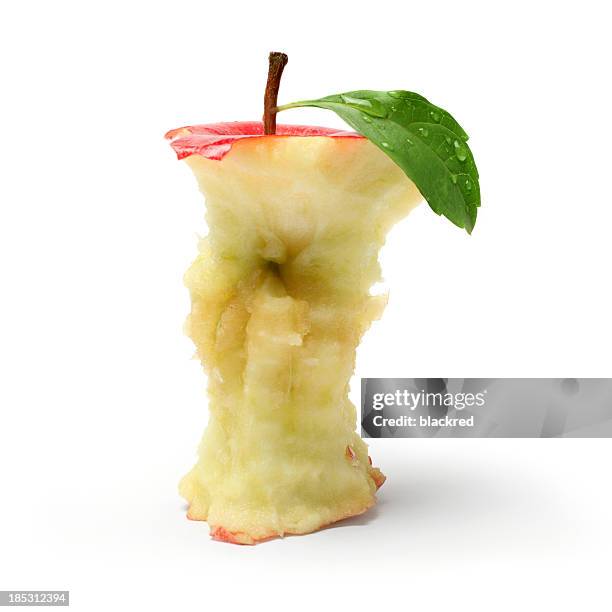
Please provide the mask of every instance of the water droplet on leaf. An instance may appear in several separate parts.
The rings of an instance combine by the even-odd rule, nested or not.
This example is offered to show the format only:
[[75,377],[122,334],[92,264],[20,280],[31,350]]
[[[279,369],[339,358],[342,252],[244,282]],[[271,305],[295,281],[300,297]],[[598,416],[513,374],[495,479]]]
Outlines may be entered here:
[[381,146],[386,149],[392,151],[393,149],[393,147],[387,142],[383,142],[385,141],[381,142]]
[[429,132],[427,128],[420,127],[422,128],[418,128],[418,131],[423,138],[427,138],[429,134]]
[[457,140],[454,141],[455,154],[456,156],[459,161],[464,162],[467,158],[467,150],[465,146]]
[[470,192],[472,189],[472,184],[469,178],[465,180],[465,187],[468,192]]
[[439,123],[441,117],[439,112],[433,110],[429,112],[429,114],[431,118],[434,122]]
[[400,98],[402,98],[404,94],[404,92],[400,90],[395,90],[393,91],[389,91],[388,94],[390,96],[397,99]]
[[367,123],[372,123],[372,118],[368,115],[364,113],[362,113],[361,118]]
[[458,178],[457,180],[457,175],[453,174],[451,176],[451,181],[453,184],[457,184]]
[[346,95],[341,95],[341,98],[344,103],[354,108],[374,117],[383,118],[387,116],[387,110],[382,103],[374,99],[370,100],[362,98],[357,98]]

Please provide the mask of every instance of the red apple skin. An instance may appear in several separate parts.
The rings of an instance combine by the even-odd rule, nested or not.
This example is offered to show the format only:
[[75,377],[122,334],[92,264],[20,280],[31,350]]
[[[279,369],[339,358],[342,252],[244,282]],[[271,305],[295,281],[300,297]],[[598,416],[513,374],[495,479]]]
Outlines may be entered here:
[[[289,530],[282,535],[275,533],[271,533],[258,538],[254,538],[243,532],[239,531],[232,532],[221,526],[216,526],[211,528],[210,533],[212,539],[223,542],[241,545],[254,545],[281,537],[292,536],[300,536],[307,535],[307,533],[296,533]],[[317,531],[322,530],[343,520],[353,518],[366,512],[372,506],[369,506],[355,512],[352,512],[329,523],[322,525],[315,530]]]
[[349,444],[346,448],[345,453],[346,457],[352,462],[354,462],[356,458],[356,455],[354,451],[350,445]]
[[377,490],[380,489],[386,480],[386,476],[377,468],[370,468],[369,473],[370,476],[374,482],[376,486]]
[[337,138],[364,138],[357,133],[316,126],[290,125],[278,124],[276,135],[264,135],[263,122],[226,122],[221,123],[180,127],[169,131],[165,135],[177,155],[178,159],[182,159],[197,154],[212,160],[220,160],[230,151],[233,144],[239,140],[247,138],[271,138],[291,136],[305,137],[322,136]]

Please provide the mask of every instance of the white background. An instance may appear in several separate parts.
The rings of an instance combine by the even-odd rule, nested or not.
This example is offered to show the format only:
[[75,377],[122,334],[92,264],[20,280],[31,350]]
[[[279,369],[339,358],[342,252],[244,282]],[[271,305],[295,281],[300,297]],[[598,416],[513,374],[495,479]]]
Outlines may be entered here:
[[[290,58],[281,89],[281,103],[359,88],[415,90],[452,112],[469,132],[482,179],[483,207],[471,238],[422,206],[392,231],[381,259],[392,297],[384,318],[373,326],[360,349],[356,376],[611,376],[610,267],[611,254],[609,21],[602,2],[304,2],[55,2],[3,3],[0,25],[3,94],[0,100],[2,315],[0,319],[0,589],[69,589],[76,610],[306,609],[523,610],[610,610],[609,574],[612,538],[609,440],[373,440],[371,454],[388,475],[377,509],[366,516],[310,536],[288,538],[249,548],[211,542],[206,525],[187,521],[175,485],[190,466],[206,419],[204,378],[180,327],[189,307],[181,276],[196,252],[196,234],[205,232],[202,200],[189,173],[162,140],[164,131],[184,124],[260,118],[268,50],[285,50]],[[286,112],[281,121],[342,126],[333,114],[311,109]]]

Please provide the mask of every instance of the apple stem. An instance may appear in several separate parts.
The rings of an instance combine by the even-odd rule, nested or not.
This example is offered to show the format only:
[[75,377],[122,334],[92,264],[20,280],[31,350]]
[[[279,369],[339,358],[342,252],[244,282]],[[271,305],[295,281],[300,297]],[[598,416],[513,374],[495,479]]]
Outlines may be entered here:
[[279,88],[281,78],[284,68],[288,61],[288,56],[280,52],[271,52],[269,55],[269,68],[264,100],[264,112],[263,116],[264,130],[264,135],[276,134],[276,124],[277,102]]

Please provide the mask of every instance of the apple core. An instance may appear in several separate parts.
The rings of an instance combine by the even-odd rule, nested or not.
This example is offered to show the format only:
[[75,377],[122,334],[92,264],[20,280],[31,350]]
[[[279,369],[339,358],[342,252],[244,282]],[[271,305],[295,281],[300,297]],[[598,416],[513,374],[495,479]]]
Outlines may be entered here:
[[357,347],[364,332],[382,312],[387,297],[370,295],[370,287],[380,279],[378,252],[389,229],[423,199],[414,184],[386,154],[358,134],[317,127],[278,125],[276,135],[264,135],[262,122],[245,122],[184,127],[167,133],[174,151],[190,166],[205,197],[208,235],[200,241],[199,254],[184,277],[193,303],[186,327],[207,373],[210,419],[199,448],[197,463],[180,483],[180,492],[189,504],[188,518],[208,521],[213,538],[246,545],[277,536],[307,533],[344,518],[363,513],[375,503],[375,493],[385,478],[371,463],[366,445],[356,433],[356,410],[348,396]]

